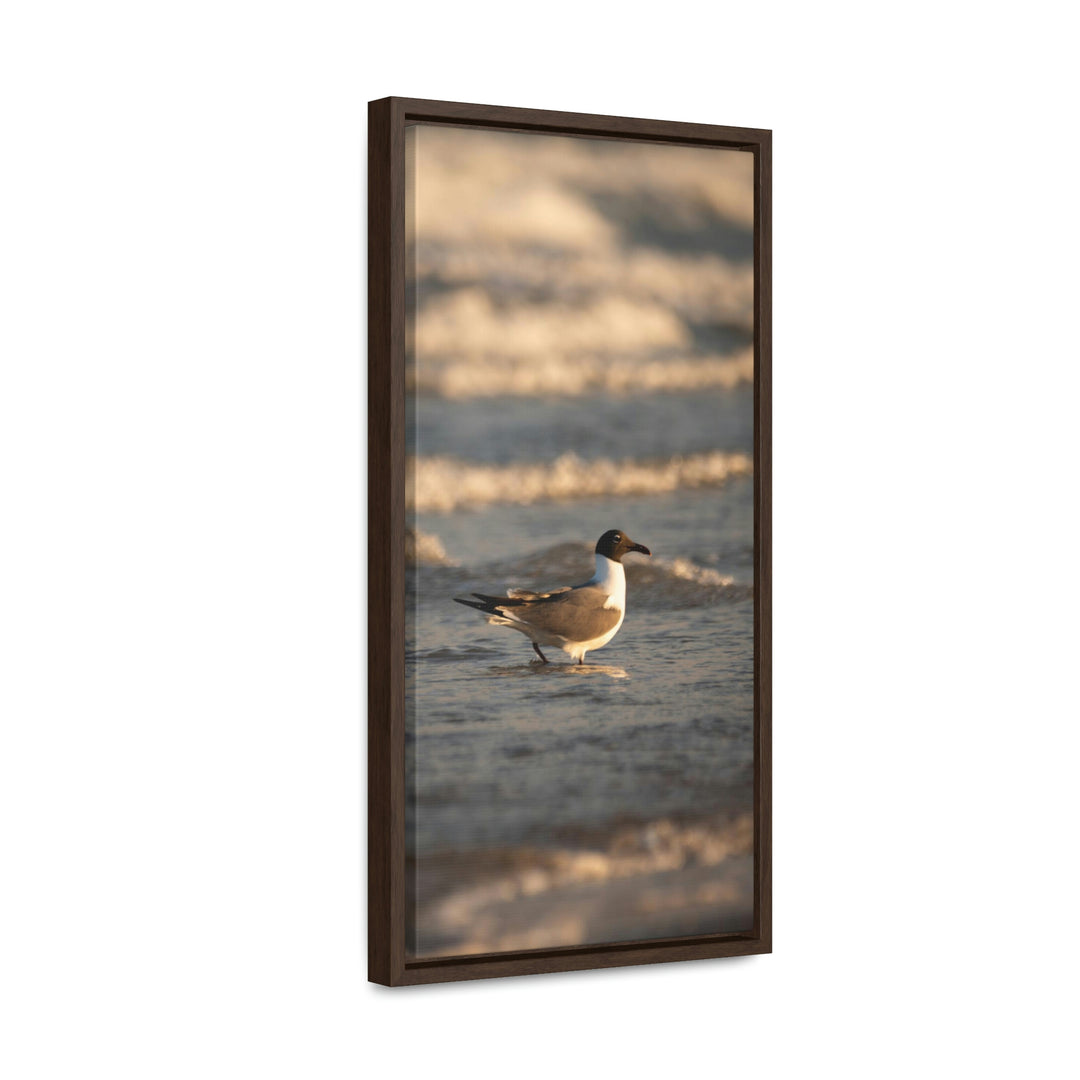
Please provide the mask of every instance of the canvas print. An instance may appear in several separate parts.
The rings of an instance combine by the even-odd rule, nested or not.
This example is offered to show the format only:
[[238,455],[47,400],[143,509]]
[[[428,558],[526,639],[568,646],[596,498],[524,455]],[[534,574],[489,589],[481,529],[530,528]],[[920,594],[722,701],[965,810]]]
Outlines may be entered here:
[[754,193],[753,154],[741,150],[417,124],[407,128],[407,448],[406,760],[407,956],[413,960],[746,932],[754,921]]

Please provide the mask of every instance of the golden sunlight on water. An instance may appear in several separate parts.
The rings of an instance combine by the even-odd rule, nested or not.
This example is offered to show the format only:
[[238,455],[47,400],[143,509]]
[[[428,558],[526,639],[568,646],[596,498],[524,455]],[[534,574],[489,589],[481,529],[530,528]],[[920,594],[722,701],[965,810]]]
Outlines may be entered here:
[[[408,575],[406,712],[410,939],[414,956],[428,957],[744,931],[753,919],[753,158],[733,151],[420,126],[408,130],[407,234],[413,273],[407,288]],[[453,598],[575,585],[593,574],[595,538],[617,525],[654,553],[627,559],[625,617],[614,637],[582,665],[540,662],[526,638],[478,619]]]

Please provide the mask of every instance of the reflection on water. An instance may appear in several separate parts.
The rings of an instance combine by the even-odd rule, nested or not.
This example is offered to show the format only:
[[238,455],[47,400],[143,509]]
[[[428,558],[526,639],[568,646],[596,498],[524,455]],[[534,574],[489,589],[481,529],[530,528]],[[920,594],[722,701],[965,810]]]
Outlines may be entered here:
[[[752,157],[743,153],[429,127],[410,128],[408,237],[413,264],[407,400],[409,546],[406,657],[410,954],[427,957],[748,930],[753,918],[753,372]],[[615,639],[578,666],[558,653],[542,664],[522,634],[488,624],[452,601],[455,595],[576,584],[592,576],[595,538],[621,527],[654,551],[653,559],[627,560],[627,616]]]
[[575,661],[563,662],[555,660],[546,663],[537,659],[523,665],[503,666],[496,666],[488,669],[488,674],[499,677],[543,676],[554,677],[579,676],[577,677],[604,676],[617,679],[628,678],[627,672],[621,667],[589,663],[579,664]]

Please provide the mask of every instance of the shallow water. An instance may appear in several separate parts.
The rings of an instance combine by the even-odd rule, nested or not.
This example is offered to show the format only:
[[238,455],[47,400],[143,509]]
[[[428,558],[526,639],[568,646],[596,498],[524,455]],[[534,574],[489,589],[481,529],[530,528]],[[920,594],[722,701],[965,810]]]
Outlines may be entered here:
[[508,397],[460,401],[416,395],[408,412],[407,441],[413,452],[423,457],[452,456],[487,464],[524,463],[549,459],[571,450],[585,461],[603,457],[666,460],[674,456],[713,451],[752,451],[753,390],[751,385],[741,385],[726,393],[709,387],[693,393],[666,393],[649,396],[603,394],[578,397]]
[[[591,922],[580,924],[581,889],[613,876],[611,849],[630,830],[695,827],[721,839],[751,812],[753,773],[753,625],[752,548],[746,541],[752,517],[752,482],[743,478],[720,492],[675,493],[586,508],[574,503],[489,507],[482,511],[418,516],[418,527],[440,537],[447,556],[462,565],[418,565],[411,576],[407,671],[411,780],[410,849],[415,855],[416,955],[505,948],[520,940],[567,943],[573,926],[591,941],[621,939],[644,877],[664,897],[687,888],[677,873],[647,867],[625,876],[606,899],[590,893]],[[578,666],[559,650],[547,649],[548,665],[538,661],[527,638],[507,628],[488,626],[479,613],[452,602],[454,596],[583,582],[592,574],[591,546],[578,538],[603,531],[600,524],[582,524],[592,516],[605,527],[624,527],[655,554],[626,556],[627,616],[615,639]],[[702,905],[688,934],[712,931],[751,919],[752,885],[746,863],[732,857],[696,870],[704,888],[724,885],[729,903]],[[579,875],[566,873],[553,884],[541,872],[529,906],[510,903],[504,896],[522,896],[522,875],[556,856],[584,852],[595,856]],[[454,921],[444,910],[453,897],[464,899],[486,884],[497,899],[487,932],[478,935],[476,919]],[[661,928],[688,922],[687,903],[667,906]],[[656,920],[641,912],[636,936],[656,936]],[[734,853],[747,857],[749,838]]]

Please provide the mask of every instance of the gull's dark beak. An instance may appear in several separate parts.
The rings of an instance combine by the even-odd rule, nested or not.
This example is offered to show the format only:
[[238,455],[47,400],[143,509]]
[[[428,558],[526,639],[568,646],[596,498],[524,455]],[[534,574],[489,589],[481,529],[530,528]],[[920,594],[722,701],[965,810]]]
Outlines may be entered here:
[[649,548],[643,545],[634,543],[628,549],[628,551],[635,551],[651,557],[651,552]]

